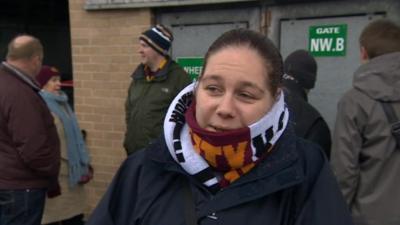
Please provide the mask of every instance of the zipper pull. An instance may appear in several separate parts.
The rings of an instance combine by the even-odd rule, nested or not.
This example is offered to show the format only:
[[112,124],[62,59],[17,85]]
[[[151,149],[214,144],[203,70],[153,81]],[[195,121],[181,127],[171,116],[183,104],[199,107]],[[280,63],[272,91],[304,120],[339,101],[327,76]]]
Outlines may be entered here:
[[207,217],[211,219],[216,220],[219,218],[217,217],[215,212],[214,211],[211,215],[207,215]]

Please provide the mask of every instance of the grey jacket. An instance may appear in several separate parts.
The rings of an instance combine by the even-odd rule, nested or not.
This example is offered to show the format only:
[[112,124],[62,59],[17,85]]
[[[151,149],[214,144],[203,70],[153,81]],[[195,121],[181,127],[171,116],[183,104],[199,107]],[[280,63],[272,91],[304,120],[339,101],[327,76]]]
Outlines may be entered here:
[[332,147],[331,162],[346,200],[351,209],[355,225],[391,225],[400,224],[400,150],[395,150],[395,140],[391,134],[389,122],[379,101],[385,101],[391,103],[400,119],[400,51],[374,58],[362,66],[355,72],[353,80],[353,88],[346,93],[339,102]]

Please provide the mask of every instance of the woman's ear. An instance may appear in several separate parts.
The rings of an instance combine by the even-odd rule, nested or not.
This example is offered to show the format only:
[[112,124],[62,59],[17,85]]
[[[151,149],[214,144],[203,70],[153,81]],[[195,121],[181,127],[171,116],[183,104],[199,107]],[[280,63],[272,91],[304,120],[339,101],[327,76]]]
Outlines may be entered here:
[[361,46],[360,49],[360,59],[362,63],[364,63],[368,61],[369,59],[369,57],[366,49],[364,48],[366,47]]

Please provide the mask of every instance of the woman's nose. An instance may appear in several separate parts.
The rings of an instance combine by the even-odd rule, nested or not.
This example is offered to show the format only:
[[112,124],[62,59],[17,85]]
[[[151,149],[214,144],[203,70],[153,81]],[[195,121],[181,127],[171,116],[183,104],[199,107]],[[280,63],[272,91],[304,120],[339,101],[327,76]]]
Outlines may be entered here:
[[235,115],[235,109],[234,100],[231,94],[224,94],[226,95],[222,96],[216,111],[217,115],[218,115],[224,118],[233,118]]

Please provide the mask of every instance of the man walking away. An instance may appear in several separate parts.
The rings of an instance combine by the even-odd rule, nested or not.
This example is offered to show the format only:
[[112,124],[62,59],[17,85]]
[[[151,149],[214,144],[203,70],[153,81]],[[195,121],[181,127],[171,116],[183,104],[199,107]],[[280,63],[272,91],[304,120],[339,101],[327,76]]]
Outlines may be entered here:
[[352,212],[353,218],[356,225],[391,225],[400,224],[400,149],[396,147],[396,137],[391,131],[392,125],[385,113],[383,103],[387,105],[394,110],[394,115],[400,116],[400,26],[388,20],[378,20],[371,23],[364,28],[359,39],[361,60],[363,64],[355,71],[353,79],[353,87],[341,99],[338,104],[338,111],[333,139],[333,145],[331,157],[332,165],[345,198]]

